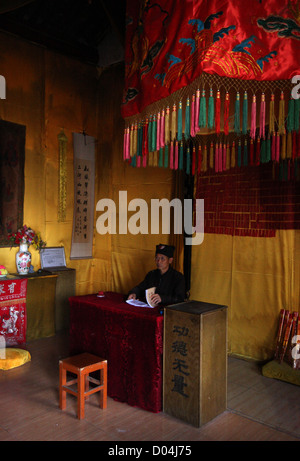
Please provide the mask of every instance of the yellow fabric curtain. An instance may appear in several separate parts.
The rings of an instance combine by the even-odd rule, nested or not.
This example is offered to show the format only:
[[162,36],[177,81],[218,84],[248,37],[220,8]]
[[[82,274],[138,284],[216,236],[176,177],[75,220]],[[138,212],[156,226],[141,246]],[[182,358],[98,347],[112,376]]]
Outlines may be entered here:
[[300,231],[278,231],[274,238],[235,237],[224,235],[206,234],[202,245],[193,248],[192,261],[191,298],[228,306],[228,349],[230,353],[247,358],[264,360],[272,358],[275,350],[275,343],[280,311],[282,308],[299,312],[300,299],[299,295],[300,255]]

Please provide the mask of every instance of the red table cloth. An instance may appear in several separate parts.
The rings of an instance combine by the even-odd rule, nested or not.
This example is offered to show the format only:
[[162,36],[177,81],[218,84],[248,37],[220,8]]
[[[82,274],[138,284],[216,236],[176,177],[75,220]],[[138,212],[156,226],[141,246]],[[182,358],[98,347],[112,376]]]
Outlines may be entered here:
[[83,352],[90,352],[108,360],[108,395],[112,398],[149,411],[158,412],[162,410],[162,364],[163,342],[163,317],[159,312],[159,308],[134,307],[124,301],[124,295],[118,293],[106,292],[105,297],[100,298],[95,294],[71,297],[69,298],[70,308],[70,351],[71,355]]
[[26,310],[27,280],[21,279],[11,276],[7,276],[0,280],[0,336],[4,338],[5,342],[5,346],[24,344],[26,341],[26,325],[27,321]]

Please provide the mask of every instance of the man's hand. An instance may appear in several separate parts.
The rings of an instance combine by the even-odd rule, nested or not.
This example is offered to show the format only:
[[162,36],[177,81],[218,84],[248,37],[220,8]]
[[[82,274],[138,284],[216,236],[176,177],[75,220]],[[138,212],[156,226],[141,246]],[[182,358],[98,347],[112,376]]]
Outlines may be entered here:
[[157,305],[157,304],[161,303],[161,298],[159,294],[155,293],[151,296],[151,302]]

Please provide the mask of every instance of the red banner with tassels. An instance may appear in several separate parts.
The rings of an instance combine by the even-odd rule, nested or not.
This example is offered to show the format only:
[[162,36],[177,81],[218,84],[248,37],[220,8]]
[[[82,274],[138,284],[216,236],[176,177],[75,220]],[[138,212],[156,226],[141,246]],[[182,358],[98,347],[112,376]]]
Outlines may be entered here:
[[214,75],[240,79],[261,81],[266,80],[289,80],[295,75],[300,74],[299,55],[300,25],[300,9],[299,0],[248,0],[246,5],[244,0],[212,0],[208,2],[204,0],[183,1],[179,0],[157,0],[153,1],[127,0],[126,56],[125,54],[126,74],[123,108],[123,117],[130,117],[142,112],[147,106],[168,96],[193,82],[203,72]]
[[[298,133],[299,127],[300,99],[291,96],[300,75],[298,55],[300,39],[300,0],[249,0],[246,8],[244,0],[227,1],[219,0],[195,0],[191,1],[171,0],[145,1],[127,0],[126,73],[122,111],[126,124],[124,134],[124,159],[134,166],[160,166],[175,169],[185,168],[189,174],[199,168],[188,160],[194,145],[201,143],[201,170],[211,167],[216,173],[239,163],[242,154],[244,164],[258,164],[262,162],[286,160],[293,161],[300,156]],[[216,154],[208,161],[203,157],[213,150]],[[212,133],[218,136],[211,140]],[[231,162],[227,161],[230,152]]]

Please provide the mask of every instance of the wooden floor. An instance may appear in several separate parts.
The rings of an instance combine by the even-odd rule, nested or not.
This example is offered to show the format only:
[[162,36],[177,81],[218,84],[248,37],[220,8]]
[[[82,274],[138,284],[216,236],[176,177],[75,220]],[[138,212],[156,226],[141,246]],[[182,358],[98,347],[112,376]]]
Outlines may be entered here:
[[85,419],[80,421],[76,417],[76,401],[73,396],[67,395],[67,410],[61,411],[58,405],[58,362],[60,358],[68,356],[68,337],[64,334],[59,334],[54,337],[29,342],[26,347],[30,351],[32,358],[31,362],[9,371],[0,371],[0,441],[106,441],[110,442],[135,441],[179,441],[183,442],[202,441],[300,441],[300,387],[262,376],[259,366],[254,363],[229,357],[228,372],[228,410],[199,429],[162,413],[155,414],[117,402],[109,398],[106,410],[100,410],[98,404],[99,394],[93,395],[85,405]]

